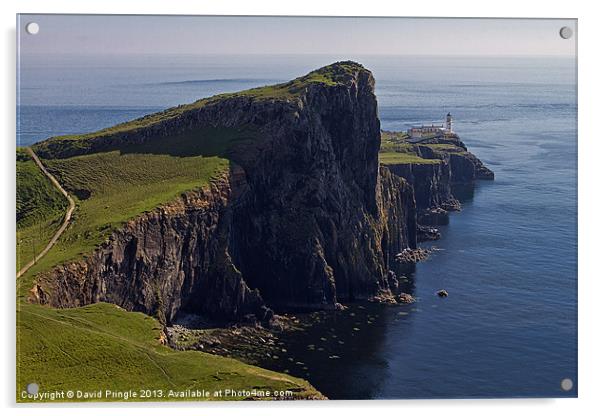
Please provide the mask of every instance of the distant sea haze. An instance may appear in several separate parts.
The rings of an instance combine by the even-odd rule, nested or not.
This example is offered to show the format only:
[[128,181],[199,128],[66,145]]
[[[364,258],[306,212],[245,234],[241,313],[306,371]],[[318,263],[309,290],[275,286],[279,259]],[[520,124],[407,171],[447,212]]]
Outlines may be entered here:
[[[332,362],[307,349],[307,344],[319,344],[321,326],[302,336],[291,336],[289,350],[309,368],[309,377],[292,364],[261,363],[307,379],[330,398],[500,397],[575,396],[577,377],[577,272],[576,184],[577,178],[576,72],[574,59],[497,57],[305,56],[280,56],[145,57],[143,63],[132,57],[108,64],[99,57],[70,61],[60,57],[44,65],[33,56],[22,59],[18,114],[18,145],[28,145],[51,136],[89,132],[204,97],[285,81],[337,60],[354,59],[374,72],[382,129],[402,131],[415,124],[441,122],[448,111],[455,117],[455,129],[473,153],[495,171],[496,181],[478,184],[473,197],[463,203],[463,212],[452,215],[450,225],[442,228],[442,239],[428,245],[438,248],[427,262],[420,263],[412,282],[419,302],[406,309],[371,307],[377,330],[370,339],[344,344],[336,355],[357,357],[344,371],[332,371]],[[560,390],[560,381],[571,377],[576,386],[570,393]],[[450,296],[443,301],[433,294],[445,288]]]
[[148,84],[151,85],[180,85],[203,84],[232,84],[230,83],[240,84],[251,83],[258,86],[264,85],[277,81],[273,79],[264,79],[242,78],[232,78],[230,79],[200,79],[179,81],[161,82],[154,84]]

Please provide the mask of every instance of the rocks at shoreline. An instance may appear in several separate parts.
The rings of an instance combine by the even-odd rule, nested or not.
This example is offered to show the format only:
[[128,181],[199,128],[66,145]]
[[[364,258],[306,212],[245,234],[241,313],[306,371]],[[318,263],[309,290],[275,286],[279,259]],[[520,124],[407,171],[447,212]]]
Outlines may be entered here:
[[395,261],[402,264],[414,264],[420,261],[424,261],[428,258],[430,251],[426,249],[422,248],[413,249],[407,248],[395,255]]
[[395,297],[399,303],[408,304],[413,303],[417,300],[411,295],[406,293],[401,293]]
[[417,300],[410,294],[401,292],[397,294],[389,293],[382,293],[369,298],[370,302],[393,305],[398,304],[408,304],[413,303]]
[[[280,335],[293,331],[303,331],[307,325],[295,317],[288,315],[274,315],[269,329],[258,323],[239,323],[222,326],[208,322],[200,316],[188,315],[193,318],[181,320],[183,324],[173,324],[165,328],[167,343],[170,347],[179,350],[195,350],[240,359],[251,364],[257,364],[267,356],[278,359],[278,355],[283,352],[282,344],[279,340]],[[200,322],[202,327],[195,327]]]
[[417,230],[417,238],[418,242],[433,241],[440,239],[441,235],[440,231],[436,228],[422,225],[418,225]]

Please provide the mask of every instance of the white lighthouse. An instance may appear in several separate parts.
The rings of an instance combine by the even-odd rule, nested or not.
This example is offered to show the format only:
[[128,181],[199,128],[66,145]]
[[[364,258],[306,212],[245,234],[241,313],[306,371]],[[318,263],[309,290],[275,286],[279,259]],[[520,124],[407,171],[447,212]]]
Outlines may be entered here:
[[456,136],[453,132],[453,121],[452,117],[450,113],[448,113],[445,119],[445,123],[437,124],[433,123],[429,125],[413,126],[407,130],[407,134],[409,135],[411,139],[417,141],[425,139],[450,136]]
[[453,120],[451,115],[448,111],[448,113],[446,117],[446,129],[448,133],[452,133],[453,131]]

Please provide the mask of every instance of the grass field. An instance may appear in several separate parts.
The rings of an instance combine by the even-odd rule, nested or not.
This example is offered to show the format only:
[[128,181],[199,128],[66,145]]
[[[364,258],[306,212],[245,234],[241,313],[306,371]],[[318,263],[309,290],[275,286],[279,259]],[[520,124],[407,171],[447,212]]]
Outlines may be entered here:
[[16,209],[17,221],[16,225],[18,250],[17,249],[16,269],[19,270],[44,248],[52,236],[60,226],[68,204],[64,196],[56,189],[24,150],[20,149],[17,152],[16,173],[17,193],[16,202]]
[[[401,164],[436,164],[442,162],[438,159],[426,159],[419,156],[418,157],[416,145],[406,142],[409,136],[402,132],[381,131],[381,145],[379,153],[379,162],[384,165]],[[432,145],[436,147],[440,145]]]
[[385,131],[381,131],[381,142],[380,153],[405,153],[416,154],[416,149],[413,144],[406,142],[409,136],[402,132]]
[[[20,396],[27,385],[34,382],[40,386],[40,391],[81,391],[96,392],[100,390],[127,391],[152,390],[152,394],[147,400],[158,401],[169,400],[168,393],[170,389],[176,391],[202,389],[212,392],[223,389],[248,390],[291,391],[296,399],[322,397],[306,381],[244,364],[236,360],[194,351],[176,351],[160,344],[161,326],[155,319],[141,313],[127,312],[114,305],[101,303],[79,308],[59,310],[21,302],[17,316],[17,401],[34,401]],[[206,400],[233,400],[233,397],[210,397]],[[66,398],[58,401],[73,401]]]
[[387,153],[397,152],[400,153],[415,153],[415,149],[413,145],[409,143],[395,143],[383,141],[382,140],[381,145],[380,152]]
[[383,152],[379,153],[379,162],[384,165],[401,164],[437,164],[442,162],[438,159],[425,159],[420,157],[415,154],[411,153],[393,152]]
[[462,147],[451,144],[443,144],[440,143],[436,144],[421,144],[421,146],[429,147],[430,148],[437,151],[459,153],[466,152],[466,150]]

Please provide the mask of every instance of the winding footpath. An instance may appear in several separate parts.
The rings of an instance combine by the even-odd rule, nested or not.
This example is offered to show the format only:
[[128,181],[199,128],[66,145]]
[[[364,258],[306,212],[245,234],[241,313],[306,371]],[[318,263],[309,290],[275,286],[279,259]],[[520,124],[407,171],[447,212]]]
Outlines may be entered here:
[[26,149],[36,164],[45,175],[52,183],[65,197],[68,201],[69,205],[60,228],[57,231],[43,250],[21,269],[17,273],[17,279],[25,273],[45,255],[47,254],[49,250],[53,247],[69,224],[73,212],[75,208],[75,203],[73,199],[59,183],[53,175],[48,172],[35,153],[30,147]]

